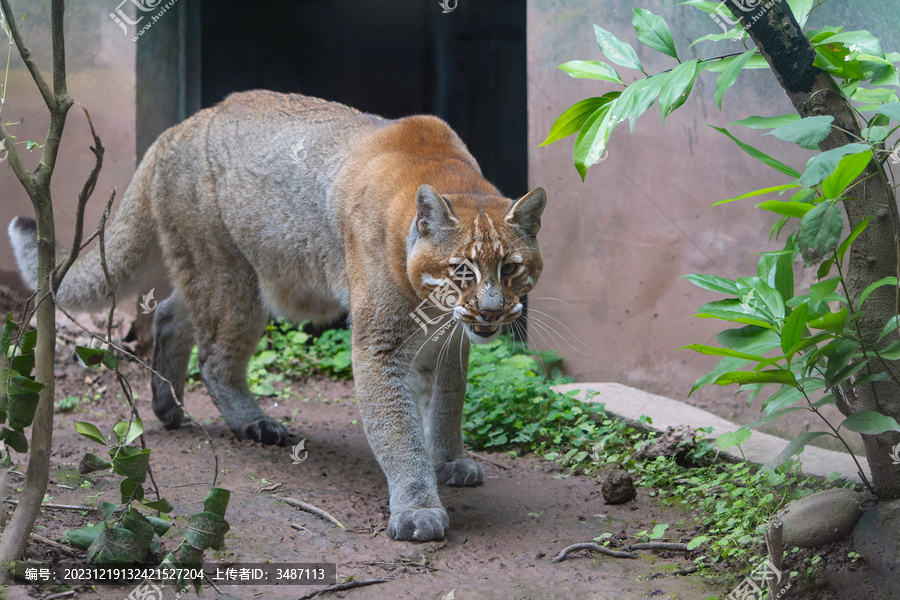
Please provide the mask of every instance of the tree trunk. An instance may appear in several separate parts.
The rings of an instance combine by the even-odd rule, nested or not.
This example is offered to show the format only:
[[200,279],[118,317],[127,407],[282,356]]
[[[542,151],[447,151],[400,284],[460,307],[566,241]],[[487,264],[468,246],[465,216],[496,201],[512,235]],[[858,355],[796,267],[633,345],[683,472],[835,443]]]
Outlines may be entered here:
[[36,212],[38,251],[38,285],[36,298],[40,301],[36,310],[37,331],[35,380],[47,386],[41,391],[32,426],[29,460],[26,475],[26,483],[20,496],[18,505],[0,539],[0,564],[21,559],[38,515],[48,485],[53,423],[55,380],[54,372],[56,329],[56,307],[49,293],[49,276],[56,264],[55,228],[49,194],[37,192]]
[[[800,28],[785,0],[763,3],[746,13],[738,0],[726,0],[728,7],[741,21],[772,69],[800,116],[830,115],[834,117],[832,132],[819,146],[823,152],[858,140],[861,135],[860,124],[833,78],[827,73],[814,66],[815,50]],[[853,186],[853,198],[843,202],[850,229],[871,215],[867,228],[852,246],[844,277],[851,301],[857,307],[860,294],[868,285],[885,277],[898,275],[897,235],[900,229],[893,191],[884,183],[887,179],[881,165],[873,161]],[[862,435],[874,486],[881,499],[900,499],[900,465],[892,465],[891,448],[900,442],[900,433],[890,432],[880,435]],[[838,394],[838,407],[845,416],[870,409],[900,420],[900,387],[891,382],[882,382],[844,391],[846,401]],[[873,347],[884,324],[897,313],[896,290],[887,285],[874,292],[866,302],[866,309],[859,321],[859,329],[863,340]]]

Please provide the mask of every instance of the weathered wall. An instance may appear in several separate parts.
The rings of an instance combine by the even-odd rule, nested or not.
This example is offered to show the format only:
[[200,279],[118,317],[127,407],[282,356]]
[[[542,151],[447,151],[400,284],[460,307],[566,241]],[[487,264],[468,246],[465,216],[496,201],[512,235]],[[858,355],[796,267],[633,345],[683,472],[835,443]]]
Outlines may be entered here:
[[[633,44],[648,74],[671,68],[676,62],[638,43],[631,23],[633,7],[643,7],[663,16],[671,27],[681,59],[711,57],[745,50],[738,42],[702,43],[688,49],[689,40],[720,30],[712,20],[697,10],[666,1],[627,2],[570,0],[547,2],[531,0],[528,5],[528,37],[530,184],[546,187],[550,200],[539,237],[545,254],[545,272],[531,296],[531,335],[539,346],[561,348],[570,372],[582,381],[615,381],[677,399],[686,399],[692,383],[717,361],[679,348],[690,343],[710,343],[723,326],[722,322],[689,318],[702,303],[722,297],[698,289],[679,276],[690,273],[707,273],[733,278],[756,274],[756,252],[780,247],[764,244],[774,218],[755,208],[753,199],[708,209],[714,202],[762,187],[787,182],[787,177],[758,163],[705,124],[721,126],[750,115],[779,115],[794,111],[769,70],[743,71],[736,85],[725,95],[722,112],[715,107],[715,73],[701,74],[687,103],[661,123],[655,104],[639,121],[632,135],[624,124],[615,131],[607,159],[591,168],[582,184],[571,161],[574,137],[539,148],[556,117],[574,102],[618,88],[615,84],[570,77],[556,66],[572,59],[605,60],[597,46],[592,25],[597,24]],[[814,16],[812,26],[838,21],[852,28],[868,28],[883,38],[886,50],[898,48],[896,31],[880,17],[889,10],[885,1],[863,3],[863,16],[843,5],[824,4]],[[687,400],[727,418],[749,423],[759,417],[759,403],[748,409],[745,397],[731,398],[732,388],[705,388]],[[739,126],[728,127],[735,135],[801,171],[811,153]],[[799,417],[788,433],[806,429],[812,422]],[[616,67],[627,83],[640,74]],[[796,267],[798,280],[805,275]]]
[[[69,95],[77,102],[69,111],[57,161],[52,186],[58,236],[64,242],[72,239],[77,194],[94,163],[94,156],[89,148],[93,143],[88,124],[81,106],[89,111],[95,128],[106,150],[95,192],[86,212],[85,228],[90,234],[97,226],[109,191],[116,186],[120,197],[131,178],[135,165],[135,45],[108,16],[116,4],[103,2],[68,2],[65,23]],[[33,140],[43,144],[49,121],[48,112],[27,70],[13,47],[6,96],[1,118],[19,141]],[[5,232],[9,221],[16,215],[34,215],[31,203],[8,164],[0,162],[0,223],[3,233],[0,249],[0,286],[19,286],[19,278]],[[18,14],[28,13],[21,32],[48,81],[52,83],[49,3],[11,0],[12,8]],[[41,156],[37,150],[28,152],[23,144],[16,145],[28,168],[33,170]],[[5,68],[7,37],[0,32],[0,63]]]

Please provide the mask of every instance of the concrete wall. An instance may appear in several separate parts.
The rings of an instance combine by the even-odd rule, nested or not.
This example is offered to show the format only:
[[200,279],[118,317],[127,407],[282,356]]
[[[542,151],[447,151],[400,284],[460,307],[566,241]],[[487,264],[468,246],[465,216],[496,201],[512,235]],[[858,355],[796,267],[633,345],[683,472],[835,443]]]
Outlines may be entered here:
[[[530,333],[538,346],[560,348],[570,373],[582,381],[615,381],[673,398],[686,399],[692,383],[713,366],[717,360],[677,348],[692,343],[712,343],[723,322],[688,318],[704,303],[723,296],[699,290],[679,276],[690,273],[706,273],[733,278],[756,274],[756,252],[781,248],[776,244],[765,244],[774,216],[754,208],[755,198],[709,209],[714,202],[762,187],[786,182],[789,178],[758,163],[705,124],[721,126],[750,115],[770,116],[795,112],[769,69],[743,72],[718,111],[714,99],[716,74],[701,74],[687,103],[661,123],[656,104],[642,117],[632,134],[621,124],[611,142],[608,158],[590,169],[583,184],[571,161],[574,136],[549,146],[539,147],[557,116],[576,101],[619,88],[614,84],[570,77],[556,66],[572,59],[606,60],[596,45],[592,24],[597,24],[633,44],[648,74],[674,67],[675,61],[638,43],[631,23],[633,7],[643,7],[663,16],[670,25],[681,59],[713,57],[745,50],[738,42],[702,43],[688,49],[689,40],[721,30],[703,12],[668,1],[646,0],[639,2],[567,0],[547,2],[533,0],[528,3],[529,184],[546,188],[550,199],[539,238],[545,254],[545,272],[531,296]],[[868,28],[882,37],[886,50],[900,47],[895,27],[870,15],[889,13],[887,2],[864,2],[863,15],[844,5],[824,4],[810,25],[845,24],[849,29]],[[759,402],[748,408],[745,395],[732,399],[733,388],[706,387],[687,400],[724,417],[746,423],[759,418]],[[739,126],[728,126],[738,137],[801,171],[811,153]],[[788,434],[821,426],[802,417],[788,426],[776,425],[769,429]],[[641,74],[616,67],[627,83]],[[815,275],[795,266],[797,281]]]
[[[88,147],[94,144],[81,105],[89,111],[95,128],[106,150],[103,165],[94,194],[86,210],[85,230],[90,233],[97,227],[110,189],[117,187],[120,198],[131,178],[135,165],[135,44],[108,16],[116,4],[71,2],[67,6],[65,21],[68,83],[68,93],[77,102],[69,111],[52,182],[52,195],[56,212],[58,239],[69,242],[74,234],[74,215],[77,195],[94,162],[94,156]],[[43,144],[49,122],[48,112],[27,70],[13,46],[2,117],[12,134],[22,141],[32,140]],[[8,164],[0,162],[0,220],[4,238],[0,245],[0,286],[17,287],[20,281],[5,232],[7,224],[14,216],[35,214],[31,203]],[[48,81],[52,83],[52,65],[50,41],[50,8],[48,2],[12,0],[12,10],[18,14],[28,13],[21,33]],[[40,158],[39,150],[28,152],[22,143],[18,147],[28,168],[33,170]],[[6,36],[1,34],[0,49],[5,50],[7,46]],[[5,67],[5,52],[0,51],[1,63]]]

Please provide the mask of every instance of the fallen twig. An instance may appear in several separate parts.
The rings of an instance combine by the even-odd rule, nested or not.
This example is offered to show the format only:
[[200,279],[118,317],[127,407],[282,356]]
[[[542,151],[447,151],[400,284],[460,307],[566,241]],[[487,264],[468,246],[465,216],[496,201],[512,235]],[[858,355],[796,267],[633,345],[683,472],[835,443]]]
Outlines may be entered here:
[[637,550],[658,550],[669,551],[692,552],[688,549],[686,544],[678,543],[652,542],[647,543],[640,543],[627,546],[626,550],[632,551]]
[[467,454],[480,460],[491,464],[503,470],[510,470],[507,466],[499,463],[488,458],[483,455],[471,451],[467,451]]
[[280,500],[291,506],[310,513],[330,522],[346,532],[348,528],[336,518],[326,511],[310,504],[290,497],[275,496]]
[[75,595],[75,590],[70,590],[63,592],[56,593],[45,597],[44,600],[54,600],[62,598],[67,598]]
[[321,588],[305,595],[296,600],[309,600],[321,594],[332,592],[342,591],[377,584],[384,583],[390,580],[385,579],[362,580],[352,580],[336,584],[325,588]]
[[574,544],[562,550],[557,557],[549,561],[552,563],[558,563],[564,561],[570,553],[580,550],[591,550],[616,558],[638,558],[638,556],[629,552],[613,550],[597,544],[588,542],[590,543],[582,543]]
[[50,546],[57,549],[70,556],[77,556],[77,552],[69,547],[35,533],[31,533],[31,538],[34,540]]
[[682,576],[690,574],[695,572],[699,569],[697,565],[693,565],[688,567],[674,571],[672,574],[675,576]]
[[[61,510],[84,511],[92,512],[98,510],[98,507],[55,504],[46,503],[41,505],[41,508],[48,509]],[[5,501],[11,504],[18,505],[19,501],[15,499],[5,499]]]

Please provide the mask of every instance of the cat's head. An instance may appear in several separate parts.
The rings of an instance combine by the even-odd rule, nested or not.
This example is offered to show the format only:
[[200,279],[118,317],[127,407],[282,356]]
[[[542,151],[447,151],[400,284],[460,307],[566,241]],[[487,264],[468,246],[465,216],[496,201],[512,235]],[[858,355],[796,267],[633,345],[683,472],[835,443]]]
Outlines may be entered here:
[[430,313],[449,312],[464,325],[466,333],[473,342],[480,343],[491,341],[499,335],[500,327],[515,321],[522,312],[521,297],[533,288],[542,270],[543,262],[536,238],[546,201],[545,191],[539,187],[515,201],[503,197],[472,194],[440,194],[430,185],[423,183],[416,192],[416,216],[411,226],[407,242],[407,275],[419,298],[431,307]]

